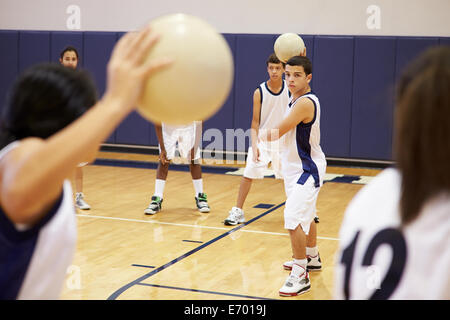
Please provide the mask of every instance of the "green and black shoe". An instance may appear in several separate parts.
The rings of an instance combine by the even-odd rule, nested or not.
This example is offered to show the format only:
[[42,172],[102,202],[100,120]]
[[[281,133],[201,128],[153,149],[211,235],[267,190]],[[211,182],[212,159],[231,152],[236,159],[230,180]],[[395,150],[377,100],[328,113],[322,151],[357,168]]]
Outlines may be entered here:
[[144,213],[148,215],[153,215],[160,211],[161,211],[163,199],[157,196],[152,196],[151,201],[151,202],[148,207],[144,210]]
[[210,208],[207,201],[207,195],[204,193],[199,193],[197,197],[195,197],[197,207],[199,211],[203,213],[207,213],[210,212]]

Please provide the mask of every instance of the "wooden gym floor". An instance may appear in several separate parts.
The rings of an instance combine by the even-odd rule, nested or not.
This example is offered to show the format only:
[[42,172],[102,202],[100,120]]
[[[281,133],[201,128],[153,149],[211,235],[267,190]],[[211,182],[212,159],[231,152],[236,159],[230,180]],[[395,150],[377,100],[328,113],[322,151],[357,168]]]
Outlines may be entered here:
[[219,166],[203,166],[204,191],[208,194],[211,213],[201,213],[196,210],[191,175],[185,166],[171,165],[165,189],[162,211],[153,216],[146,216],[143,211],[148,205],[154,190],[157,156],[136,154],[100,152],[95,163],[84,167],[84,188],[85,200],[93,207],[87,211],[77,210],[78,232],[77,248],[73,263],[68,272],[61,299],[117,299],[176,300],[252,299],[321,300],[333,298],[333,268],[338,242],[339,229],[346,206],[363,185],[381,171],[374,169],[328,167],[326,181],[320,192],[317,207],[320,220],[318,227],[318,244],[323,266],[322,271],[310,273],[312,287],[309,293],[290,298],[282,298],[277,293],[288,275],[288,271],[283,270],[282,263],[292,257],[288,233],[283,227],[283,214],[285,195],[282,181],[270,177],[254,181],[244,207],[246,223],[233,227],[222,224],[228,212],[235,203],[241,178],[238,170],[245,165],[241,164]]

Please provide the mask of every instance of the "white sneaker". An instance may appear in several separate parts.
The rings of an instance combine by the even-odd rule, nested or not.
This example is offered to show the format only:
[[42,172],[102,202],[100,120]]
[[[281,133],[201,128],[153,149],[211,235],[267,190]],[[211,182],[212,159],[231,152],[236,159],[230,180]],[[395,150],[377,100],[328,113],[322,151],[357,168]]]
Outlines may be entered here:
[[282,296],[295,296],[309,291],[311,287],[310,284],[309,275],[308,273],[305,269],[304,272],[299,276],[297,276],[291,273],[287,278],[287,280],[279,291],[279,295]]
[[[317,256],[307,256],[308,261],[307,266],[307,270],[308,272],[321,271],[322,266],[320,256],[318,253]],[[292,270],[293,262],[294,264],[293,260],[289,260],[291,261],[287,261],[283,264],[283,268],[286,270]]]
[[76,207],[77,207],[82,210],[89,210],[91,208],[84,200],[84,194],[81,192],[77,193],[76,192],[76,196],[75,203]]
[[229,213],[228,219],[227,217],[224,221],[225,226],[226,225],[237,225],[237,224],[245,222],[244,213],[245,212],[241,209],[236,207],[233,207]]

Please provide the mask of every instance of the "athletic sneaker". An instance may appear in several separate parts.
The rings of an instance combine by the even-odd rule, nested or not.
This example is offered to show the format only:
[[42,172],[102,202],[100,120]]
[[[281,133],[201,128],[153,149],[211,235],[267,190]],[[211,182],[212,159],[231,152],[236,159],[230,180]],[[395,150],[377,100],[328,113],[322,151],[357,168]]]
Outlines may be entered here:
[[[307,264],[307,270],[308,272],[315,271],[320,271],[322,266],[320,256],[320,254],[317,254],[317,256],[307,256],[308,263]],[[289,260],[291,261],[286,261],[283,265],[284,269],[287,270],[292,270],[293,262],[294,264],[293,260]]]
[[152,195],[151,202],[148,207],[144,210],[144,213],[148,215],[153,215],[160,211],[162,206],[162,203],[163,199],[157,196],[153,196]]
[[82,192],[78,192],[77,194],[76,192],[75,206],[80,209],[83,210],[88,210],[91,208],[84,200],[84,195]]
[[279,296],[294,296],[305,293],[310,290],[310,284],[309,275],[307,271],[302,268],[305,271],[299,276],[295,275],[291,272],[286,281],[282,287],[279,291]]
[[227,217],[224,221],[225,226],[226,225],[237,225],[237,224],[245,222],[244,213],[245,212],[241,209],[236,207],[233,207],[229,213],[228,219]]
[[207,213],[210,212],[210,208],[207,201],[207,195],[204,193],[199,193],[197,197],[195,197],[197,207],[199,211],[203,213]]

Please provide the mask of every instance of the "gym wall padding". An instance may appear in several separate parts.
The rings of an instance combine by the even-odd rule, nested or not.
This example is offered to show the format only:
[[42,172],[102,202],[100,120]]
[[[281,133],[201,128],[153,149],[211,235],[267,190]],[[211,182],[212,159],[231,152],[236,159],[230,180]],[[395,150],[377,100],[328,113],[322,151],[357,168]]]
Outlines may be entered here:
[[[450,45],[450,38],[437,37],[351,36],[301,35],[307,47],[307,56],[313,61],[313,72],[312,89],[319,97],[322,109],[321,128],[321,143],[326,156],[336,158],[379,160],[392,160],[392,144],[395,84],[404,67],[415,57],[429,47],[437,45]],[[0,109],[6,103],[7,93],[17,75],[31,65],[42,62],[58,62],[59,54],[66,45],[74,45],[80,52],[80,66],[91,73],[97,86],[99,97],[105,92],[106,66],[115,43],[123,33],[119,32],[99,32],[0,30]],[[223,34],[233,54],[235,65],[234,82],[230,94],[219,112],[204,122],[204,131],[214,128],[223,135],[223,149],[230,151],[246,151],[250,139],[246,139],[244,146],[226,140],[226,129],[241,129],[245,131],[250,128],[252,113],[252,95],[257,86],[268,78],[265,61],[273,51],[273,44],[278,34]],[[157,141],[153,125],[142,118],[137,112],[133,112],[122,122],[105,142],[113,144],[156,146]],[[208,146],[212,141],[205,140],[202,147]]]
[[320,100],[322,110],[321,117],[321,141],[322,147],[326,152],[327,156],[350,158],[351,126],[351,111],[352,101],[351,97],[353,82],[353,38],[319,36],[315,38],[314,55],[314,61],[321,61],[313,65],[312,89],[318,96]]

